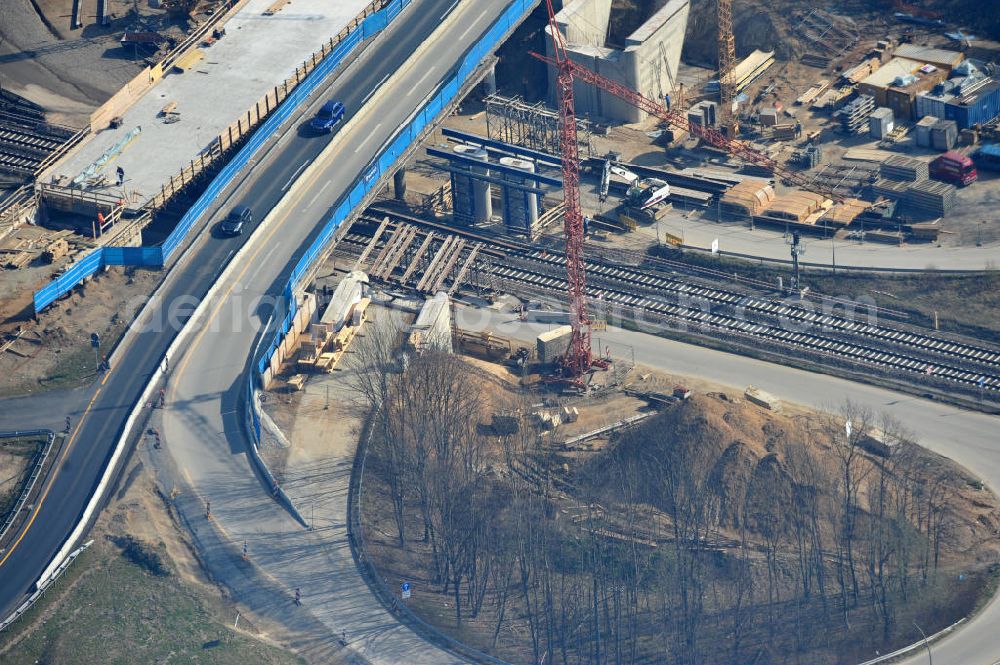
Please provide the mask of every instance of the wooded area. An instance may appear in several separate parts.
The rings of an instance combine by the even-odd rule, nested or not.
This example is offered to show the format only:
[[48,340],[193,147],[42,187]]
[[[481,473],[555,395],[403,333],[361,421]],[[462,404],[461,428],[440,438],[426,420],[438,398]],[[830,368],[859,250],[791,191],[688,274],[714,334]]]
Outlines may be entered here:
[[965,615],[992,589],[990,562],[996,560],[997,506],[994,497],[955,465],[920,448],[899,424],[858,404],[845,404],[834,414],[777,415],[720,394],[696,396],[649,419],[588,458],[567,458],[521,416],[517,430],[490,426],[492,414],[527,414],[534,397],[517,393],[451,355],[428,353],[399,362],[389,338],[370,333],[359,345],[369,367],[357,380],[374,412],[362,512],[371,555],[385,577],[414,580],[413,610],[449,634],[514,663],[856,663],[921,638],[915,624],[929,634]]

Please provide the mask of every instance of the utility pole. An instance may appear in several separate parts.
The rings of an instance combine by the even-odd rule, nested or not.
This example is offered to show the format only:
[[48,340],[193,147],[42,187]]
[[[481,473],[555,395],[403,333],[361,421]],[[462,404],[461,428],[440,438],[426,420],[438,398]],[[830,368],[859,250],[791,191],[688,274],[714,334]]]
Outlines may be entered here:
[[793,231],[790,239],[786,239],[786,243],[790,246],[793,268],[793,274],[791,288],[797,292],[800,288],[800,273],[799,256],[805,253],[805,246],[801,245],[801,237],[799,231]]

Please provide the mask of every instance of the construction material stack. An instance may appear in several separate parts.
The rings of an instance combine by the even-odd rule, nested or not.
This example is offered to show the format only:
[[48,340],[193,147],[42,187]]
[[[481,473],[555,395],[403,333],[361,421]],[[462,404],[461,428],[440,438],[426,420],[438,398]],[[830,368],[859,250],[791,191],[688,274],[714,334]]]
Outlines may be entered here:
[[774,190],[772,186],[761,180],[747,179],[729,189],[720,199],[719,209],[721,214],[738,218],[745,218],[760,215],[769,208],[776,198]]
[[848,104],[834,115],[840,116],[841,129],[844,133],[851,134],[860,134],[865,133],[868,129],[868,118],[875,109],[875,98],[869,95],[860,95],[858,98]]
[[929,166],[927,161],[894,155],[880,165],[880,179],[873,184],[872,189],[877,194],[901,200],[909,206],[911,212],[934,216],[942,216],[948,213],[955,204],[956,196],[956,188],[948,184],[929,180]]
[[929,170],[928,163],[922,160],[910,158],[899,155],[893,155],[880,165],[879,173],[882,178],[887,178],[893,180],[914,182],[927,179],[929,176]]
[[904,197],[904,201],[914,210],[937,217],[944,216],[954,207],[957,195],[956,186],[933,180],[925,180],[914,184],[909,187]]

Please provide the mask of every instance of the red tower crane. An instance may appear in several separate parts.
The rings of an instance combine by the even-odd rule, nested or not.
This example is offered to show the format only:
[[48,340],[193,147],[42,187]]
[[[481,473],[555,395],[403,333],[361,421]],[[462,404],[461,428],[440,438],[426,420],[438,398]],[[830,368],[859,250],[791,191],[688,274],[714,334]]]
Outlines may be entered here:
[[[788,168],[753,147],[749,143],[731,138],[716,129],[688,121],[683,111],[668,110],[661,104],[617,82],[611,80],[566,58],[559,62],[547,56],[532,52],[532,56],[563,70],[567,70],[567,78],[586,82],[610,93],[676,128],[684,130],[710,144],[746,161],[766,168],[790,183],[808,190],[816,191],[815,185],[805,175]],[[574,193],[578,198],[578,167],[576,162],[572,164]],[[565,151],[562,164],[564,180],[569,181],[566,174],[567,166]],[[574,143],[573,155],[578,154]],[[571,131],[575,138],[575,125]],[[827,192],[817,192],[829,196]]]
[[590,322],[586,311],[584,247],[584,228],[579,189],[579,160],[576,117],[574,95],[574,73],[577,67],[570,60],[566,52],[566,45],[556,23],[552,0],[546,0],[555,58],[543,58],[557,69],[558,102],[561,120],[561,160],[565,208],[564,223],[566,264],[572,334],[568,349],[563,359],[563,369],[567,375],[574,378],[582,376],[591,366],[591,343]]

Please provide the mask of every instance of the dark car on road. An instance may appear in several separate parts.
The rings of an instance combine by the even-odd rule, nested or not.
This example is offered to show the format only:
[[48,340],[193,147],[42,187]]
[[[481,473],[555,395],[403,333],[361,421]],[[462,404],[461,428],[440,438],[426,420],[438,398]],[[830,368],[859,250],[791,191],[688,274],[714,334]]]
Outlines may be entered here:
[[345,114],[345,107],[340,101],[328,100],[321,108],[317,114],[310,123],[311,129],[318,133],[330,133],[333,129],[343,118]]
[[240,206],[230,211],[230,213],[220,226],[221,232],[226,235],[237,236],[243,232],[244,226],[249,225],[252,221],[252,213],[250,207]]

